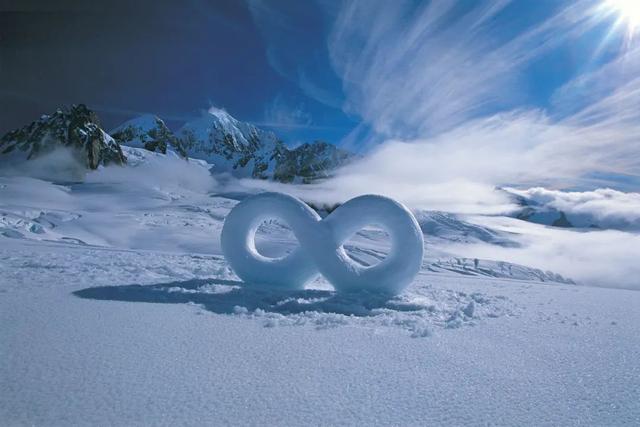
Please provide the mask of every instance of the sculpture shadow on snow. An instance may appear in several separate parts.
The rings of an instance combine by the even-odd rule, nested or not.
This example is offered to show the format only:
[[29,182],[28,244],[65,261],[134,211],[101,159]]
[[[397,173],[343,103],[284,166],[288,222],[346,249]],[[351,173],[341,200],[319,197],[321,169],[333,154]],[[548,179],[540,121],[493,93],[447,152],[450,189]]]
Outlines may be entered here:
[[394,303],[393,298],[388,295],[368,292],[348,293],[338,293],[328,290],[308,289],[293,291],[285,291],[257,285],[251,285],[238,281],[215,279],[193,279],[184,281],[179,281],[149,285],[133,285],[93,287],[73,292],[79,298],[114,301],[176,304],[183,303],[192,303],[201,305],[206,310],[220,314],[236,314],[244,312],[252,312],[259,309],[268,312],[286,315],[308,312],[333,313],[360,317],[379,315],[379,309],[391,309],[397,311],[413,311],[419,307]]

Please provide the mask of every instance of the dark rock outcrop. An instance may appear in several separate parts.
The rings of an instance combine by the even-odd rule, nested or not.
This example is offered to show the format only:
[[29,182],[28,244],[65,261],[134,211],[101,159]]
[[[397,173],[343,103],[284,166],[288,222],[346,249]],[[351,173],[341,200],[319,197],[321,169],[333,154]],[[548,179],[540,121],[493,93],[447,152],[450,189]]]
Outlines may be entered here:
[[97,115],[83,104],[78,104],[69,108],[59,109],[51,115],[44,115],[39,119],[24,127],[8,133],[0,139],[0,159],[7,160],[14,162],[34,159],[53,152],[57,149],[62,147],[70,149],[76,159],[88,169],[95,169],[99,166],[113,164],[122,165],[126,163],[126,158],[117,142],[101,129]]

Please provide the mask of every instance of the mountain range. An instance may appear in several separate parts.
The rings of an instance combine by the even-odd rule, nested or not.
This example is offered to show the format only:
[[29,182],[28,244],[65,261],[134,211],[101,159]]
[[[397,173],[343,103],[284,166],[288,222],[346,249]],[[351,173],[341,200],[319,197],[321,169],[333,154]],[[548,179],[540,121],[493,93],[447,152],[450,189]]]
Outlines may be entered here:
[[[273,132],[261,129],[251,124],[237,120],[224,110],[212,108],[184,124],[175,133],[157,116],[146,114],[131,119],[107,132],[103,128],[97,114],[83,104],[59,109],[52,114],[42,116],[28,125],[10,132],[0,138],[0,167],[7,171],[26,164],[31,176],[55,177],[59,180],[82,180],[86,171],[113,165],[135,167],[147,151],[164,155],[172,153],[181,158],[199,160],[214,174],[229,174],[236,177],[271,180],[287,183],[306,183],[329,177],[339,168],[356,159],[356,155],[325,142],[317,141],[290,148]],[[518,219],[555,227],[587,229],[600,229],[637,230],[640,224],[624,218],[602,218],[592,214],[561,209],[543,198],[537,198],[525,192],[507,188],[496,188],[509,198],[515,208],[509,215]],[[60,153],[64,156],[53,156]]]
[[118,142],[103,130],[96,114],[83,105],[78,105],[68,109],[60,109],[50,115],[44,115],[30,124],[6,134],[0,139],[0,161],[6,164],[15,165],[27,160],[32,160],[53,152],[57,148],[63,147],[68,149],[80,164],[89,169],[95,169],[101,165],[117,164],[122,165],[126,163],[126,158]]
[[43,115],[37,120],[0,138],[0,162],[19,162],[37,158],[63,147],[70,148],[75,156],[88,170],[113,164],[124,165],[128,162],[120,145],[130,146],[164,154],[169,150],[184,158],[192,158],[204,160],[212,165],[211,170],[215,173],[229,173],[233,176],[289,182],[306,183],[328,177],[338,168],[346,164],[354,158],[353,154],[326,142],[318,141],[303,144],[293,149],[287,147],[275,133],[238,120],[223,110],[212,108],[197,118],[187,122],[174,133],[160,117],[147,114],[129,120],[109,132],[104,131],[96,114],[84,105],[80,104],[58,110],[50,115]]

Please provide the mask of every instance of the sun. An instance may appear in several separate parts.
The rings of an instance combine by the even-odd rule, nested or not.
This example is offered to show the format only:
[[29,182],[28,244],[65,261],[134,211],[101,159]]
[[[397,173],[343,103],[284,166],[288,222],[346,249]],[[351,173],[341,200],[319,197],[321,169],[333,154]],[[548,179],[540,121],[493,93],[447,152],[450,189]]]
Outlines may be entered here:
[[618,15],[619,19],[619,24],[623,24],[627,26],[628,35],[631,36],[640,31],[640,0],[605,0],[605,4],[607,8]]

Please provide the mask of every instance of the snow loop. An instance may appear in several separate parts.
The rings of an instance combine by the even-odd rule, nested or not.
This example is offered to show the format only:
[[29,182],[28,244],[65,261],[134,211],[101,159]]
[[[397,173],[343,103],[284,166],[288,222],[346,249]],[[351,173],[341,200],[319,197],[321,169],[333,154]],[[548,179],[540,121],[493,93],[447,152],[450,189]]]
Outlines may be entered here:
[[[222,249],[229,263],[239,277],[246,282],[266,285],[283,289],[300,289],[320,273],[340,292],[349,292],[363,290],[393,294],[399,293],[410,284],[421,267],[424,249],[423,235],[415,218],[405,206],[384,196],[368,195],[357,197],[340,206],[324,219],[306,204],[297,198],[279,193],[263,193],[251,197],[238,204],[229,214],[225,221],[221,238]],[[375,266],[363,266],[353,261],[347,254],[341,244],[366,225],[375,225],[383,228],[390,235],[391,249],[387,257]],[[255,245],[255,233],[262,221],[275,218],[281,219],[292,229],[300,246],[290,254],[280,258],[268,258],[257,252]]]

